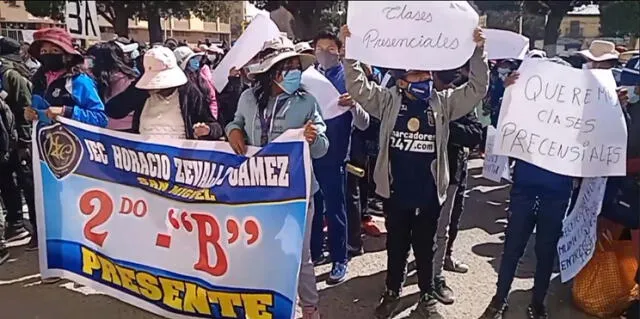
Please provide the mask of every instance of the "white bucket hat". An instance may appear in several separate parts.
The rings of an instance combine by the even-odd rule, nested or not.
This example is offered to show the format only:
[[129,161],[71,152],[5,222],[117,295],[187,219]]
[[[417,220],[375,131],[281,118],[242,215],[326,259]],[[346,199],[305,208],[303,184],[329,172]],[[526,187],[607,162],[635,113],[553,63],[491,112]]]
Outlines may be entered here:
[[178,67],[174,53],[169,49],[165,47],[154,47],[145,53],[143,63],[145,70],[144,74],[136,84],[137,88],[145,90],[155,90],[171,88],[181,86],[187,83],[187,78],[183,71]]
[[313,51],[313,49],[310,45],[309,42],[304,41],[296,44],[295,45],[295,51],[299,53],[301,53],[307,51]]
[[619,56],[619,52],[616,51],[614,43],[609,41],[597,40],[592,41],[588,50],[579,51],[580,54],[589,60],[598,62],[610,60],[617,60]]
[[177,47],[173,52],[176,58],[177,62],[177,63],[180,67],[180,68],[184,70],[187,66],[189,60],[194,57],[198,56],[202,56],[206,53],[203,52],[195,53],[190,47],[186,46],[180,46],[182,47]]
[[303,54],[296,52],[293,42],[284,36],[279,36],[281,37],[265,42],[261,51],[262,52],[266,50],[273,50],[273,51],[259,58],[257,63],[248,67],[251,74],[257,74],[267,72],[272,66],[281,61],[294,57],[300,57],[301,65],[303,71],[305,70],[315,62],[315,56],[308,54]]

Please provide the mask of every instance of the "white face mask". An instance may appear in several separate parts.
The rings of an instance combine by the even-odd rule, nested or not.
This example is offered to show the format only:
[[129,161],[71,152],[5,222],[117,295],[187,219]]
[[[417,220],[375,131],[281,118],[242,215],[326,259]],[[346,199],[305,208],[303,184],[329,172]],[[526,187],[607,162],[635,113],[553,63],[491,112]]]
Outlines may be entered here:
[[503,81],[504,81],[511,71],[509,68],[497,68],[498,77]]
[[621,87],[627,89],[627,95],[629,100],[628,100],[630,104],[634,104],[640,101],[640,94],[639,96],[636,92],[636,86],[623,86]]
[[588,69],[592,69],[592,62],[588,62],[583,64],[582,65],[582,69],[584,70]]

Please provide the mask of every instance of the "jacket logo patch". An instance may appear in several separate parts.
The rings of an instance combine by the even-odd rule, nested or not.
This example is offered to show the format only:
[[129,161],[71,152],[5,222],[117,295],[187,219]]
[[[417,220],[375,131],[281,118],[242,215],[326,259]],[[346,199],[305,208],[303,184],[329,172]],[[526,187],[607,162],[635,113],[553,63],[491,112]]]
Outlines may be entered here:
[[43,127],[38,130],[38,146],[41,158],[45,161],[53,174],[58,179],[62,179],[71,174],[76,170],[82,158],[83,150],[81,143],[77,136],[67,129],[59,122],[49,126]]
[[57,98],[58,97],[59,97],[61,91],[60,88],[55,88],[53,92],[52,91],[52,96]]

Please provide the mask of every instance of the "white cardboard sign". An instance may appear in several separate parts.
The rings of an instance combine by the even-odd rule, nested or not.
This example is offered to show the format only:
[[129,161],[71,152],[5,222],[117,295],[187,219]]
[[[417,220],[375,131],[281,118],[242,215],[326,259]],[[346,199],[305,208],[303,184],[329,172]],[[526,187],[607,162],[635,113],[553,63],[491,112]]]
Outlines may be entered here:
[[607,177],[583,178],[581,185],[576,204],[570,214],[563,221],[563,234],[557,245],[562,283],[566,282],[573,278],[588,262],[593,255],[596,246],[597,234],[597,218],[600,213],[603,201],[607,181]]
[[65,8],[65,22],[67,30],[74,38],[90,40],[100,40],[100,34],[99,23],[96,5],[96,1],[80,0],[67,0]]
[[229,71],[234,67],[238,69],[241,68],[255,56],[262,48],[265,42],[280,37],[280,31],[276,25],[269,17],[259,13],[251,22],[219,64],[212,73],[216,90],[220,92],[225,88],[228,82]]
[[487,133],[485,149],[485,157],[483,164],[482,176],[485,178],[498,183],[503,179],[510,180],[509,164],[508,157],[493,154],[493,147],[495,142],[496,130],[493,126],[489,125],[487,128]]
[[339,105],[338,102],[340,95],[339,93],[332,83],[323,75],[313,67],[310,67],[302,73],[301,86],[309,93],[315,97],[321,110],[322,114],[324,120],[328,120],[336,117],[350,110],[350,107],[344,107]]
[[488,59],[492,60],[497,59],[514,59],[523,60],[529,48],[529,38],[517,33],[511,31],[495,29],[485,29],[484,32],[486,39],[485,50],[488,55]]
[[626,165],[627,133],[626,124],[616,92],[616,83],[610,70],[582,70],[539,59],[525,59],[519,70],[520,76],[516,83],[508,87],[505,91],[498,123],[496,141],[493,150],[495,154],[514,157],[555,173],[575,177],[626,176]]
[[347,21],[351,34],[346,42],[346,57],[362,61],[368,64],[389,68],[427,70],[446,70],[460,67],[470,58],[476,45],[473,40],[473,31],[478,25],[479,17],[475,10],[465,1],[349,1]]

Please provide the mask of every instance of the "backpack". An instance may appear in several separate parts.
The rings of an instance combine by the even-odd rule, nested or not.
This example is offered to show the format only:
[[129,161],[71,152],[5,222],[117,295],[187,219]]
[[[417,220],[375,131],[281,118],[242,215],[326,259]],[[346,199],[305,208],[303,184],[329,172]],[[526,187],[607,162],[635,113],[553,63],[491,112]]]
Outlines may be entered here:
[[16,126],[14,114],[4,100],[0,99],[0,164],[4,164],[8,162],[11,154],[15,148],[18,140],[18,136]]

